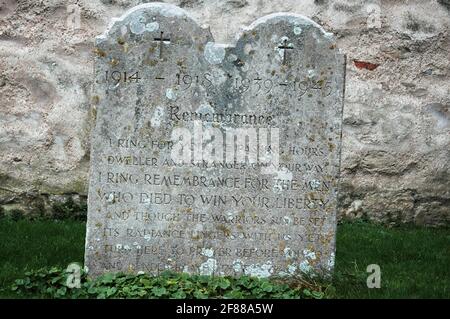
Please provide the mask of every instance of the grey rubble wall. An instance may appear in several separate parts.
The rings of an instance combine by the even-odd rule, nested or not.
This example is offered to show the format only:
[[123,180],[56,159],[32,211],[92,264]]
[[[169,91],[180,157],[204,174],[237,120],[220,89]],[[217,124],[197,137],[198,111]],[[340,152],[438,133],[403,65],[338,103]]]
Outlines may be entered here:
[[[208,25],[217,42],[229,43],[242,25],[247,25],[264,15],[279,11],[299,13],[313,19],[337,35],[339,48],[347,55],[347,71],[341,175],[341,217],[362,218],[393,224],[409,222],[434,226],[448,224],[450,217],[450,145],[449,33],[450,13],[447,1],[410,1],[406,3],[386,1],[266,1],[241,1],[181,0],[168,2],[184,8],[201,24]],[[90,88],[93,78],[92,71],[94,38],[103,32],[112,17],[118,17],[129,8],[142,2],[130,0],[100,1],[78,1],[81,15],[80,28],[72,28],[71,10],[67,1],[55,0],[45,2],[8,0],[0,13],[0,205],[7,210],[20,208],[28,213],[37,207],[49,213],[53,202],[72,197],[83,200],[87,192],[89,157],[89,139],[92,123]]]

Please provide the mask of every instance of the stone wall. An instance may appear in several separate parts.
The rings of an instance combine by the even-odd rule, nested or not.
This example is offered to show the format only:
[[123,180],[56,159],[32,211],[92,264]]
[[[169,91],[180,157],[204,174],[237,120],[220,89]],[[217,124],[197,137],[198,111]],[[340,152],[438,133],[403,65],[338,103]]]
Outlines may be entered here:
[[[189,11],[198,21],[209,26],[217,42],[232,42],[240,26],[249,24],[261,16],[278,11],[295,12],[311,18],[338,36],[338,46],[347,54],[347,76],[344,121],[340,215],[350,218],[365,218],[384,223],[412,223],[434,226],[450,224],[450,6],[449,0],[371,1],[341,0],[227,0],[167,0]],[[129,0],[0,0],[0,203],[6,210],[21,209],[25,211],[50,211],[52,203],[71,197],[78,201],[85,201],[89,162],[89,134],[93,124],[90,109],[90,85],[92,77],[93,38],[102,33],[111,18],[119,16],[128,8],[147,1]]]

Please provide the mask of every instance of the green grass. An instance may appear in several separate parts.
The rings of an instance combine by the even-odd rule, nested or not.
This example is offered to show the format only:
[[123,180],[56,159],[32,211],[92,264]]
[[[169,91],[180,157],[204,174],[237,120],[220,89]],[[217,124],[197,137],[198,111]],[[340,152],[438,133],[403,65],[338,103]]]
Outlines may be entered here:
[[[336,267],[333,283],[334,289],[330,289],[329,296],[337,298],[450,298],[450,229],[436,229],[405,226],[390,229],[380,226],[360,222],[339,224],[337,238]],[[85,224],[77,221],[36,221],[32,222],[24,220],[15,221],[0,219],[0,290],[0,297],[16,297],[7,288],[18,278],[22,278],[26,270],[34,270],[44,267],[58,266],[64,268],[71,262],[83,260],[84,248]],[[381,268],[381,289],[368,289],[366,285],[366,267],[370,264],[378,264]]]
[[[0,289],[10,286],[14,280],[23,277],[25,271],[37,269],[44,267],[53,266],[67,267],[71,262],[78,261],[83,261],[84,257],[85,223],[74,221],[29,221],[25,220],[13,221],[6,219],[0,219]],[[8,290],[4,291],[0,291],[0,297],[14,297]]]
[[[442,229],[422,228],[414,226],[404,226],[396,228],[385,228],[380,226],[363,223],[347,223],[339,226],[337,236],[336,267],[336,274],[334,282],[338,297],[345,298],[450,298],[450,228]],[[366,267],[370,264],[378,264],[381,268],[381,289],[368,289],[366,285]]]

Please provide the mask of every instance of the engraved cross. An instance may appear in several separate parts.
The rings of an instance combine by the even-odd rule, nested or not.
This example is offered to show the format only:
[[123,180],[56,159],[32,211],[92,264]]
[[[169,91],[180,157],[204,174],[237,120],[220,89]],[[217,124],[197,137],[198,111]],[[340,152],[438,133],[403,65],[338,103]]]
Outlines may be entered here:
[[162,59],[163,44],[165,43],[168,44],[170,43],[170,38],[164,38],[163,35],[164,31],[163,33],[162,30],[159,38],[154,38],[154,41],[159,41],[160,55],[160,59]]
[[295,48],[291,45],[288,45],[287,43],[287,39],[285,39],[283,43],[284,44],[278,47],[279,49],[283,49],[283,64],[287,63],[286,62],[286,58],[287,50],[293,49]]

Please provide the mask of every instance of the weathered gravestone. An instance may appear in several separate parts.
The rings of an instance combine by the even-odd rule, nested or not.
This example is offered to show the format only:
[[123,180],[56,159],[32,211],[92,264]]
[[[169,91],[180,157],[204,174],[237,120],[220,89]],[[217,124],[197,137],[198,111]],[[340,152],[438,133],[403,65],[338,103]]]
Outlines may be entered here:
[[146,4],[134,8],[112,23],[107,32],[96,40],[95,80],[93,101],[96,106],[96,125],[92,139],[89,203],[85,262],[92,276],[111,271],[149,272],[155,274],[165,270],[213,275],[252,275],[256,276],[291,275],[306,272],[327,272],[333,269],[335,244],[337,187],[339,169],[344,82],[344,58],[335,47],[332,36],[311,20],[298,15],[283,13],[263,17],[244,30],[233,46],[217,45],[208,29],[202,28],[180,8],[165,4]]

